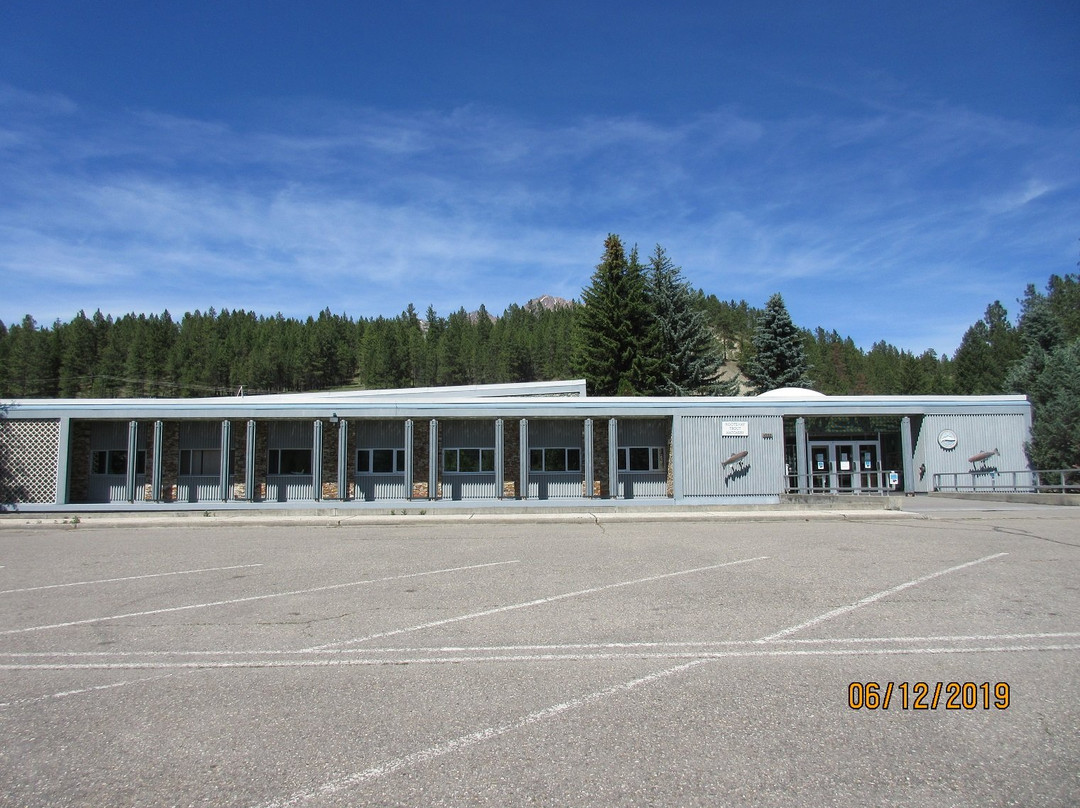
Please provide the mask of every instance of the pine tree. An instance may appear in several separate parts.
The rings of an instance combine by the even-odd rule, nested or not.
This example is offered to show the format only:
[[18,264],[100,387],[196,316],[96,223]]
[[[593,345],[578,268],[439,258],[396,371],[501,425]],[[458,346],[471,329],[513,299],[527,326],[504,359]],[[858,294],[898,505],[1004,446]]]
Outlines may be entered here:
[[984,317],[969,328],[954,356],[955,382],[960,393],[971,395],[990,395],[1003,393],[1008,366],[1022,355],[1019,335],[1008,319],[1007,311],[998,300],[987,307]]
[[694,304],[693,296],[681,273],[661,246],[657,245],[649,262],[649,301],[657,326],[657,339],[652,348],[656,361],[659,379],[655,393],[659,395],[676,396],[709,394],[716,395],[738,395],[738,384],[736,380],[723,381],[719,379],[723,359],[717,349],[716,341],[706,323],[704,315]]
[[778,292],[770,298],[758,322],[753,339],[755,354],[743,369],[758,393],[785,387],[810,387],[812,383],[808,376],[809,369],[802,333],[794,326],[781,296]]
[[582,291],[583,307],[576,320],[573,364],[576,372],[584,377],[591,392],[597,395],[640,395],[652,392],[655,386],[654,364],[649,348],[654,322],[648,307],[645,275],[634,251],[628,259],[619,236],[612,234],[606,238],[604,256],[592,276],[590,285]]

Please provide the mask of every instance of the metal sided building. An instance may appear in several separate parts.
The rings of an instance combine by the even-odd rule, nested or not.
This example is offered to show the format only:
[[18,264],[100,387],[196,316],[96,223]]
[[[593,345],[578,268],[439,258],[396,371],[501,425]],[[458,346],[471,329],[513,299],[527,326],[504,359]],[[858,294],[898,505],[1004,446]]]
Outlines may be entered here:
[[1031,483],[1024,447],[1031,427],[1031,404],[1021,396],[835,397],[795,388],[740,398],[587,398],[583,381],[465,387],[200,399],[24,400],[0,402],[0,499],[7,510],[34,511],[256,507],[301,503],[318,506],[389,507],[437,501],[594,503],[634,500],[680,504],[773,503],[788,495],[912,493],[929,492],[940,479],[993,482],[1009,474],[1016,487]]

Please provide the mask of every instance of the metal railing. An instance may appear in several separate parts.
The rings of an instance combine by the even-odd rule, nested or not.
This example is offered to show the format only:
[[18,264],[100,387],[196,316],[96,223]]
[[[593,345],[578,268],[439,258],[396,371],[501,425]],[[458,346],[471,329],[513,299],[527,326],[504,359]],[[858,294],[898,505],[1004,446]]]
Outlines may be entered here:
[[789,474],[785,476],[788,494],[849,494],[888,495],[896,493],[901,490],[902,477],[898,471],[890,470],[876,470],[853,472],[822,472],[803,474]]
[[1080,469],[1044,470],[1000,471],[995,469],[948,473],[935,473],[932,478],[932,490],[936,492],[969,492],[1080,493]]

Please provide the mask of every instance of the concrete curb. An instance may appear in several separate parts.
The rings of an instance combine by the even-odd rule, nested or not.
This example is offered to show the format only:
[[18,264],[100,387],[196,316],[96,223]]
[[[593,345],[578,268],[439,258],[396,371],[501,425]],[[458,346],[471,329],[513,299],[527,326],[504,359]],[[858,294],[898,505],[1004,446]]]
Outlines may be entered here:
[[538,513],[496,512],[445,512],[433,511],[396,514],[347,513],[226,512],[147,514],[11,514],[0,517],[0,529],[66,528],[81,530],[148,528],[293,527],[363,528],[368,527],[409,527],[425,525],[503,524],[600,524],[682,522],[715,522],[722,523],[791,521],[875,521],[883,519],[926,519],[925,515],[895,510],[804,510],[798,509],[718,510],[672,510],[613,511],[587,511]]

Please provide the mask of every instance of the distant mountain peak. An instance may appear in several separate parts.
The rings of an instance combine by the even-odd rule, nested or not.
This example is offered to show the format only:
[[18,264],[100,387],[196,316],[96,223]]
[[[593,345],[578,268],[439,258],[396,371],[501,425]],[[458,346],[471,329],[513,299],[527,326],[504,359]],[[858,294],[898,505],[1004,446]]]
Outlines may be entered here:
[[568,307],[572,305],[572,301],[550,295],[542,295],[529,301],[524,308],[534,311],[541,310],[553,310]]

